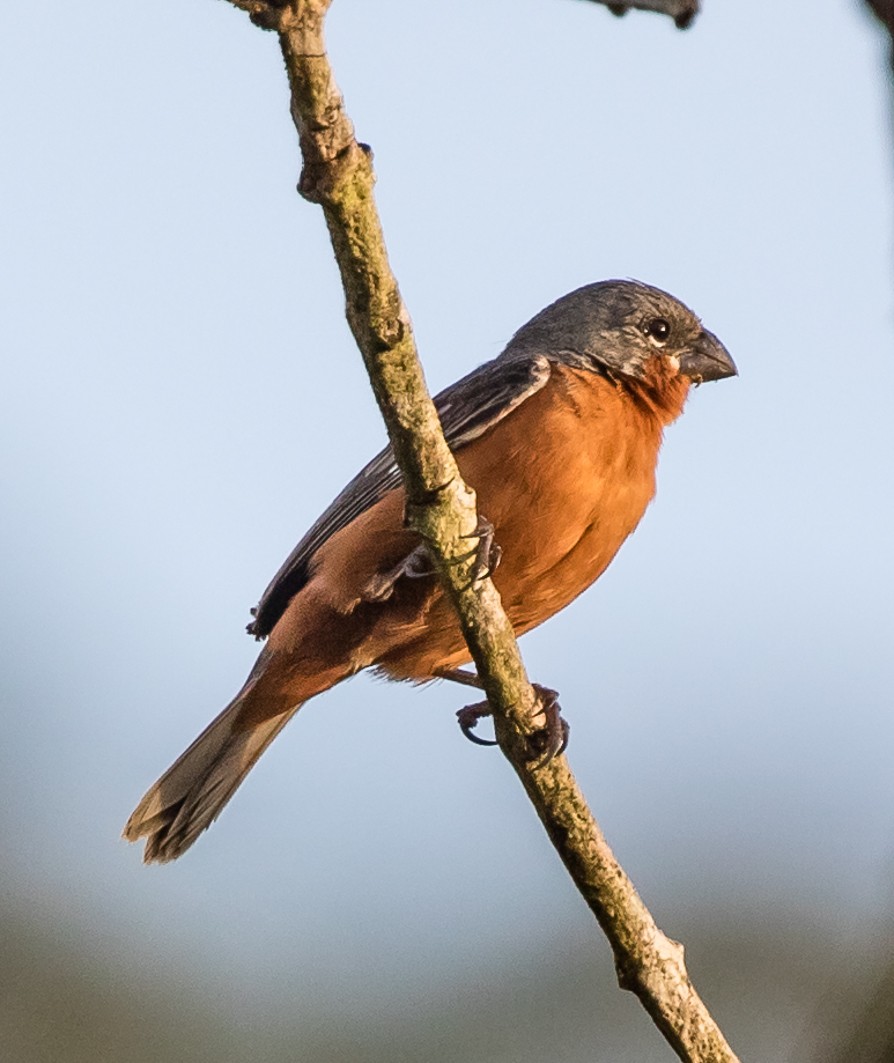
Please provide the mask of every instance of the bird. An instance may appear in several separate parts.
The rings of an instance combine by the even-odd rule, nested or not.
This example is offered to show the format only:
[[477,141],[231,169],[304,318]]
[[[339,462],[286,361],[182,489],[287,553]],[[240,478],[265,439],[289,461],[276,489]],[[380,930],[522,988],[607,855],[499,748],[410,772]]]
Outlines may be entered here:
[[[596,581],[637,526],[656,492],[656,465],[665,428],[678,418],[693,386],[738,374],[728,350],[686,305],[663,290],[635,280],[606,280],[583,286],[547,306],[516,332],[502,353],[436,395],[434,402],[463,479],[475,490],[488,555],[484,560],[516,635],[524,634],[560,611]],[[261,596],[247,630],[265,644],[242,689],[142,798],[123,830],[127,841],[145,838],[144,861],[164,863],[181,856],[214,821],[260,756],[305,702],[365,668],[389,679],[423,683],[440,678],[476,683],[475,675],[462,669],[471,659],[452,606],[427,556],[425,543],[403,523],[406,495],[392,449],[387,446],[352,479],[299,542]]]

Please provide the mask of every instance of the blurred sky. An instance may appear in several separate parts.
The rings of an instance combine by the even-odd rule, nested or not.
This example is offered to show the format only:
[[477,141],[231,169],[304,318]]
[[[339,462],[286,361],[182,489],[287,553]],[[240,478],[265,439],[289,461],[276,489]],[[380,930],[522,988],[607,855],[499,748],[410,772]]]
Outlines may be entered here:
[[[242,631],[267,580],[318,513],[384,437],[343,313],[343,299],[320,212],[294,193],[300,163],[277,42],[224,2],[72,3],[9,6],[0,43],[2,354],[0,473],[2,492],[2,886],[39,912],[59,915],[162,972],[171,964],[204,969],[214,993],[262,996],[278,978],[299,1007],[435,995],[446,977],[484,978],[502,956],[516,962],[592,934],[595,964],[611,960],[505,762],[461,739],[453,717],[465,694],[444,684],[420,691],[357,678],[311,703],[274,745],[214,829],[178,864],[148,870],[118,835],[137,798],[240,686],[258,648]],[[890,906],[894,850],[892,590],[892,157],[883,38],[856,2],[711,1],[688,33],[646,13],[615,20],[602,7],[572,0],[459,0],[455,4],[336,0],[329,21],[330,53],[359,137],[373,145],[386,238],[434,391],[497,353],[518,325],[565,291],[605,276],[635,276],[679,294],[720,335],[740,365],[740,379],[700,388],[665,442],[656,503],[599,586],[522,643],[531,675],[559,689],[573,732],[570,760],[620,858],[669,933],[684,916],[811,918],[846,938]]]

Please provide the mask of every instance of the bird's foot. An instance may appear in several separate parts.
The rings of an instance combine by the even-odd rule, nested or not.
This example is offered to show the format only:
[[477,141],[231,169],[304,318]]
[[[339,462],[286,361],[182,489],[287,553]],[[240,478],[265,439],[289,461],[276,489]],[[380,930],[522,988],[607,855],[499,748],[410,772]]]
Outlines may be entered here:
[[502,549],[495,541],[495,532],[493,523],[479,513],[478,523],[474,531],[461,537],[471,539],[475,537],[478,541],[476,547],[467,554],[457,560],[466,560],[471,557],[475,558],[469,586],[491,576],[499,565],[502,555]]
[[495,740],[485,739],[473,732],[479,720],[492,715],[491,707],[489,701],[485,701],[466,706],[457,711],[457,717],[461,730],[467,739],[476,744],[486,746],[499,745]]
[[[527,737],[528,760],[542,766],[563,753],[567,747],[570,731],[569,725],[561,715],[557,692],[533,683],[533,688],[537,696],[537,705],[534,715],[544,717],[544,726]],[[485,701],[466,706],[457,712],[457,718],[464,736],[475,744],[489,746],[498,745],[496,741],[482,738],[473,731],[480,719],[493,715],[489,701]],[[450,678],[471,685],[478,685],[469,679],[470,674],[456,671],[453,675],[445,674],[443,678]]]
[[424,544],[420,544],[388,572],[375,574],[362,589],[360,596],[364,602],[378,602],[386,600],[393,594],[395,585],[401,578],[418,579],[434,576],[435,572],[429,552]]
[[[434,576],[436,572],[428,547],[422,542],[395,566],[386,572],[375,574],[363,587],[360,597],[363,602],[381,602],[391,597],[398,581],[403,578],[418,579]],[[494,526],[487,518],[480,517],[475,531],[462,538],[477,538],[478,542],[473,550],[455,559],[458,563],[474,557],[475,561],[472,570],[469,586],[491,575],[500,562],[502,550],[494,541]]]
[[528,739],[531,760],[537,761],[541,766],[564,753],[568,744],[570,733],[570,726],[562,716],[557,691],[533,683],[533,688],[537,695],[539,712],[534,714],[544,716],[544,727],[530,735]]

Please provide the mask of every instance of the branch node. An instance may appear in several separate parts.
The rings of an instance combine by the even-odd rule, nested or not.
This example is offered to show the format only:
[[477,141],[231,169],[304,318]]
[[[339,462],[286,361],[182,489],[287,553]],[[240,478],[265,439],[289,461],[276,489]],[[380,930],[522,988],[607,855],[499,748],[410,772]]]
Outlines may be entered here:
[[289,5],[290,0],[251,0],[246,6],[251,22],[258,27],[267,31],[283,32],[286,24],[286,9]]
[[404,526],[416,532],[426,539],[432,538],[429,528],[429,524],[432,518],[431,510],[443,504],[444,497],[456,486],[456,478],[454,477],[443,483],[427,487],[423,490],[415,490],[412,494],[408,491],[404,514]]
[[393,351],[404,342],[410,330],[409,320],[404,316],[403,309],[398,300],[386,293],[383,300],[385,305],[380,311],[375,321],[371,323],[370,353],[375,357],[382,357]]
[[375,182],[371,163],[372,151],[368,146],[352,141],[329,159],[320,147],[320,137],[303,132],[300,138],[304,164],[297,188],[300,195],[310,202],[321,204],[332,202],[337,190],[341,190],[352,177],[362,176],[371,184]]
[[699,11],[699,0],[593,0],[604,4],[614,16],[623,17],[632,9],[656,12],[671,17],[678,29],[685,29],[690,26]]

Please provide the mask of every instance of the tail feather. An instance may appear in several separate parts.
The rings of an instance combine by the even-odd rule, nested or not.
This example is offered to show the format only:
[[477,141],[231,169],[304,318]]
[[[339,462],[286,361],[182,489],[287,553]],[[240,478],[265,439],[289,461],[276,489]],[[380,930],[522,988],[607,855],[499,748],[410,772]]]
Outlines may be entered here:
[[168,862],[182,855],[217,817],[266,748],[297,711],[300,704],[244,730],[237,723],[245,701],[244,693],[222,711],[143,797],[124,828],[123,837],[129,841],[147,837],[144,862]]

